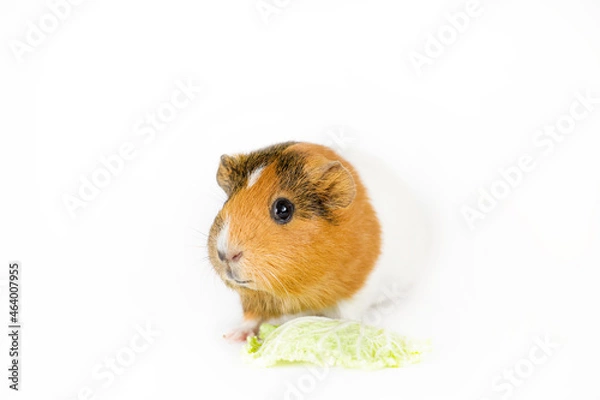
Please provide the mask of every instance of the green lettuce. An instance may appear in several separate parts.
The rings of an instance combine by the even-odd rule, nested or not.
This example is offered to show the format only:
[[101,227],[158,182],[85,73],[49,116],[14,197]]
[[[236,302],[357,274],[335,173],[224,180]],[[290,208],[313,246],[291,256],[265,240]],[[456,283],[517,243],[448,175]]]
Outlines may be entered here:
[[338,320],[321,317],[300,317],[292,320],[280,326],[261,324],[258,336],[249,337],[243,351],[243,356],[249,363],[259,366],[268,367],[296,363],[367,369],[395,368],[419,362],[423,354],[429,351],[430,345],[428,341],[415,341],[386,330],[362,324],[356,321]]

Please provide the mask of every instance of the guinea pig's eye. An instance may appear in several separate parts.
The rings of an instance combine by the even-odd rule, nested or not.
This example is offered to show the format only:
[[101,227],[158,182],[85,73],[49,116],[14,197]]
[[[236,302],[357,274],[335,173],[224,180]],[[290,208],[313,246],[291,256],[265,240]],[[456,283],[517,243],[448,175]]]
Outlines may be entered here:
[[294,207],[293,203],[289,200],[285,198],[278,198],[273,204],[271,208],[271,216],[276,223],[281,224],[285,224],[289,222],[292,218],[294,211]]

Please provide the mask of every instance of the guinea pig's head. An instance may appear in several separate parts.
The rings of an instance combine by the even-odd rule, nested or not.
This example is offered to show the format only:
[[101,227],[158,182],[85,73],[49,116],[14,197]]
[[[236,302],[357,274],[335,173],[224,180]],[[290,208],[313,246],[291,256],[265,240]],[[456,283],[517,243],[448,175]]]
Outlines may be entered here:
[[229,197],[215,219],[210,231],[208,243],[209,257],[216,271],[228,286],[242,292],[246,290],[263,291],[278,296],[290,296],[301,292],[326,274],[326,261],[333,259],[340,253],[338,232],[343,226],[344,216],[355,200],[356,186],[351,167],[340,162],[340,158],[329,148],[314,144],[289,142],[276,145],[250,153],[231,156],[223,155],[217,173],[217,182]]

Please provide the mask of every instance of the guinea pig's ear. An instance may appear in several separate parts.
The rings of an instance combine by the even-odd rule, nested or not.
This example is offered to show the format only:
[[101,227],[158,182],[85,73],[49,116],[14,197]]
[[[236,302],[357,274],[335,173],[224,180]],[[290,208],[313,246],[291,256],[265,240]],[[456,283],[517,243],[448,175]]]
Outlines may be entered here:
[[220,160],[220,164],[217,173],[217,182],[219,185],[225,192],[229,196],[232,194],[234,186],[234,176],[233,178],[236,163],[234,157],[226,155],[222,155]]
[[350,171],[343,166],[341,162],[337,161],[332,161],[324,157],[319,159],[316,165],[309,166],[309,174],[318,191],[320,196],[325,200],[327,206],[332,210],[348,207],[353,201],[356,195],[356,188],[354,180]]

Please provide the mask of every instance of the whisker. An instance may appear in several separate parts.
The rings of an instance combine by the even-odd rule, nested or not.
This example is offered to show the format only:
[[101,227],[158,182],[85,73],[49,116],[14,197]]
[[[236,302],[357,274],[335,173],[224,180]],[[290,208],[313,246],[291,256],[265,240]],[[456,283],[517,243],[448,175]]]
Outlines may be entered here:
[[280,280],[272,271],[268,270],[266,270],[279,284],[283,289],[286,293],[287,297],[291,297],[289,293],[283,284]]
[[254,272],[258,273],[260,276],[262,281],[268,286],[270,291],[274,293],[275,291],[275,290],[272,284],[265,276],[260,270],[254,270]]
[[202,235],[207,238],[209,237],[209,235],[193,227],[189,226],[187,226],[187,228],[192,230]]
[[184,246],[189,247],[201,248],[204,249],[209,247],[206,245],[191,244],[187,244]]

